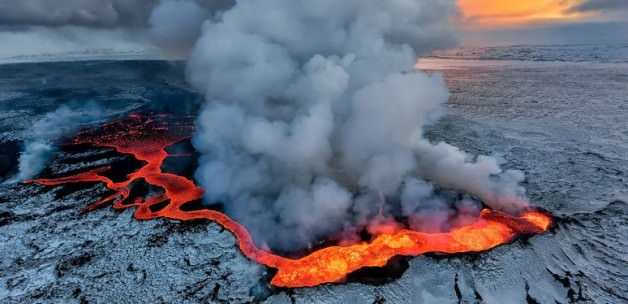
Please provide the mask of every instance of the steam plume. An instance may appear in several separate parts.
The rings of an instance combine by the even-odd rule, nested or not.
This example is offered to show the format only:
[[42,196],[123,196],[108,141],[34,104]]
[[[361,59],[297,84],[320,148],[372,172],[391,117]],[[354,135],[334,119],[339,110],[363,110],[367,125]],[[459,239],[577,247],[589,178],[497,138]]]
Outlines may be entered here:
[[[446,143],[431,143],[423,137],[424,128],[437,121],[443,114],[449,93],[440,75],[429,76],[413,69],[417,56],[455,43],[455,35],[448,21],[457,13],[455,0],[424,1],[410,0],[379,1],[375,0],[351,0],[345,1],[249,0],[239,2],[219,15],[207,19],[188,61],[188,79],[193,86],[205,94],[207,102],[199,118],[194,144],[202,155],[196,177],[204,188],[207,202],[224,202],[226,212],[248,227],[256,238],[275,248],[291,248],[308,245],[319,237],[365,220],[379,210],[389,210],[384,201],[400,200],[406,216],[418,215],[429,206],[445,201],[434,188],[452,189],[477,196],[496,209],[515,211],[522,207],[521,172],[501,170],[499,159],[486,156],[474,157]],[[461,201],[442,209],[446,212],[470,210],[469,204]]]
[[82,124],[98,119],[102,113],[96,105],[90,105],[79,108],[73,108],[63,105],[56,110],[47,114],[39,120],[26,132],[24,145],[24,149],[20,154],[18,167],[19,171],[16,176],[8,180],[7,183],[14,183],[29,179],[34,177],[43,171],[51,157],[56,150],[54,142],[62,137],[75,131]]

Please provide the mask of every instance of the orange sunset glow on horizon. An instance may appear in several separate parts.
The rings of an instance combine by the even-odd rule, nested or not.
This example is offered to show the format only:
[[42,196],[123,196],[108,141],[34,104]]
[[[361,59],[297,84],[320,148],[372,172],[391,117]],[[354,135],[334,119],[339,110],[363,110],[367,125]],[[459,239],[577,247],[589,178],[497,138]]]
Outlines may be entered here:
[[574,5],[579,3],[579,0],[544,0],[522,1],[486,0],[458,0],[464,24],[473,27],[510,26],[535,23],[570,21],[584,17],[582,13],[571,12],[569,9]]

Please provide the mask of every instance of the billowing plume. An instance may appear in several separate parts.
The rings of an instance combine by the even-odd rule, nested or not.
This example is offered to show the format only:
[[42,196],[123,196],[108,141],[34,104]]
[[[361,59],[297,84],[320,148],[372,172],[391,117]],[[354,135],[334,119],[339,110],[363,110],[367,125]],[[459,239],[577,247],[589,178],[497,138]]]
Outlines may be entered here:
[[171,0],[169,1],[164,1],[154,9],[149,20],[151,27],[150,33],[153,41],[160,47],[175,56],[184,55],[190,50],[200,33],[201,25],[208,16],[208,12],[194,1],[186,1],[184,2]]
[[151,40],[158,46],[169,53],[172,56],[181,57],[185,57],[193,46],[200,33],[202,23],[208,18],[213,18],[217,17],[219,13],[230,7],[234,4],[233,0],[196,1],[162,0],[159,4],[152,12],[149,19],[150,31]]
[[17,175],[6,182],[8,183],[14,183],[33,178],[44,170],[51,157],[56,150],[55,142],[65,135],[70,134],[75,131],[83,124],[91,122],[102,116],[99,107],[93,104],[84,106],[80,107],[61,106],[53,112],[48,113],[42,118],[33,124],[31,128],[25,132],[24,149],[20,154],[18,167],[19,171]]
[[449,21],[457,13],[455,0],[420,1],[416,0],[349,0],[345,1],[325,0],[240,0],[231,8],[207,19],[188,61],[188,79],[193,86],[205,94],[207,102],[199,118],[194,144],[202,155],[196,177],[204,189],[207,202],[222,202],[227,212],[248,227],[256,238],[274,248],[287,249],[309,245],[318,238],[357,224],[365,224],[379,213],[380,217],[396,209],[385,202],[400,202],[402,215],[411,219],[432,218],[437,214],[444,215],[434,225],[439,227],[450,220],[448,214],[462,214],[456,220],[464,220],[464,214],[477,212],[477,205],[469,199],[456,200],[453,205],[438,189],[450,189],[479,197],[495,209],[515,211],[523,207],[523,189],[518,185],[524,176],[518,171],[502,171],[499,159],[485,156],[474,157],[446,143],[431,143],[423,135],[426,127],[435,122],[443,115],[449,92],[441,75],[427,75],[413,69],[417,57],[437,48],[451,46],[456,38]]

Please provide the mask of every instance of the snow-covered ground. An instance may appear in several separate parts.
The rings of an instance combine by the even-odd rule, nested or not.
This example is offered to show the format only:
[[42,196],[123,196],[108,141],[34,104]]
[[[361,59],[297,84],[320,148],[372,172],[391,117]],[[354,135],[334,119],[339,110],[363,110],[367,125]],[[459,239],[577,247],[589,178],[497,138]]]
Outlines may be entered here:
[[[410,259],[407,270],[397,279],[379,283],[352,282],[295,290],[274,289],[268,286],[268,270],[244,258],[235,245],[233,237],[216,225],[207,223],[180,223],[161,220],[142,222],[133,220],[129,210],[119,213],[106,208],[82,215],[79,210],[106,189],[98,184],[88,189],[56,188],[52,190],[26,185],[0,186],[0,303],[155,302],[178,303],[245,303],[253,301],[276,303],[623,303],[628,301],[628,65],[573,60],[561,63],[538,64],[531,60],[493,60],[497,65],[476,58],[452,67],[451,59],[434,63],[428,70],[444,74],[451,91],[449,114],[428,132],[432,141],[445,140],[474,154],[501,154],[508,162],[507,166],[526,171],[528,196],[533,203],[552,212],[558,221],[550,233],[516,241],[482,254],[450,256],[429,255]],[[80,93],[112,102],[111,93],[135,96],[131,101],[144,105],[147,100],[179,98],[180,87],[170,85],[182,82],[182,73],[173,74],[168,65],[112,62],[108,63],[81,63],[20,66],[0,66],[0,108],[11,110],[0,123],[0,144],[15,140],[33,117],[31,107],[52,106],[58,96]],[[65,81],[46,85],[55,87],[37,91],[29,89],[53,71]],[[52,164],[51,168],[60,168],[71,155],[62,153]],[[109,71],[106,77],[92,74],[96,71]]]

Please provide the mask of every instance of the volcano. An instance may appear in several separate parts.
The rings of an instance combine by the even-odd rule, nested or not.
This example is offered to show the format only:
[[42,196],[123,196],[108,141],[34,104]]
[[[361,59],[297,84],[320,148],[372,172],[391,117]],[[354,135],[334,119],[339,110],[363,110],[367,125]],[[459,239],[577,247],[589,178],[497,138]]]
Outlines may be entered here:
[[[88,212],[110,204],[117,210],[135,208],[134,217],[138,220],[151,220],[161,218],[179,221],[208,220],[215,222],[229,231],[236,237],[241,252],[252,261],[277,270],[271,281],[272,285],[285,288],[311,287],[327,283],[343,282],[349,274],[367,267],[383,267],[393,258],[399,256],[416,256],[428,253],[454,254],[483,252],[510,242],[518,236],[543,233],[549,229],[552,223],[552,217],[544,212],[530,209],[514,215],[488,209],[483,209],[474,221],[454,227],[447,232],[429,233],[404,228],[402,224],[389,221],[383,224],[377,224],[368,240],[341,245],[319,248],[299,258],[285,257],[259,247],[246,228],[222,212],[205,208],[199,203],[203,196],[203,190],[189,177],[166,172],[162,168],[167,158],[180,156],[168,152],[167,148],[189,138],[195,129],[189,120],[171,117],[164,114],[132,114],[127,117],[106,124],[98,128],[83,130],[74,138],[70,145],[81,147],[87,146],[113,149],[120,154],[131,156],[140,163],[139,167],[119,180],[111,176],[120,169],[109,166],[101,167],[62,177],[36,179],[25,182],[51,187],[72,184],[103,183],[112,193],[98,200],[83,209]],[[140,181],[158,190],[144,196],[134,194],[134,189]]]
[[[548,213],[531,210],[552,217],[551,230],[515,234],[509,242],[501,238],[492,249],[450,253],[426,247],[413,252],[398,241],[395,250],[389,241],[399,234],[436,236],[404,217],[388,217],[398,210],[385,208],[379,221],[377,204],[373,204],[370,226],[381,225],[346,237],[343,230],[319,236],[312,248],[295,246],[294,252],[265,244],[266,238],[279,238],[249,225],[229,208],[229,201],[194,200],[181,205],[179,215],[199,211],[223,214],[246,229],[255,248],[273,257],[265,261],[278,267],[268,267],[243,254],[238,237],[219,224],[206,219],[187,221],[164,218],[170,198],[144,209],[147,220],[136,220],[133,215],[149,200],[166,195],[165,187],[151,185],[139,172],[170,176],[189,185],[202,186],[193,176],[202,161],[191,145],[202,97],[184,85],[184,68],[167,62],[107,61],[1,66],[0,83],[3,110],[0,122],[0,169],[8,180],[18,174],[20,153],[33,134],[31,127],[69,101],[93,100],[101,104],[102,117],[50,141],[56,147],[39,178],[55,180],[91,173],[91,182],[71,182],[48,186],[0,182],[0,303],[72,302],[268,303],[626,303],[626,232],[628,220],[628,198],[620,192],[627,189],[628,155],[624,146],[625,88],[622,81],[628,67],[615,65],[562,63],[551,64],[523,63],[489,68],[480,64],[444,70],[451,89],[450,114],[425,132],[431,142],[447,141],[474,155],[501,153],[510,167],[527,173],[523,185],[530,200]],[[342,258],[334,265],[346,269],[317,282],[332,281],[312,288],[275,288],[290,272],[302,279],[289,282],[308,286],[307,278],[289,265],[320,263],[326,271],[332,264],[315,260],[341,250],[358,252],[352,265]],[[514,231],[529,230],[533,215],[507,214],[476,207],[464,224],[441,229],[441,236],[483,222],[499,222]],[[161,167],[148,168],[149,163],[128,151],[149,148],[153,141],[153,151],[165,158]],[[130,179],[127,199],[110,189],[104,176],[119,187]],[[438,193],[455,200],[461,199],[455,191]],[[394,197],[387,197],[387,207],[397,204]],[[386,266],[359,266],[380,264],[391,255]],[[363,229],[362,222],[348,228]],[[63,127],[65,120],[48,128]],[[68,81],[51,81],[49,75]],[[570,79],[568,87],[558,79]],[[113,195],[111,200],[93,204]],[[83,107],[69,105],[79,112]],[[111,209],[117,203],[124,209]]]

